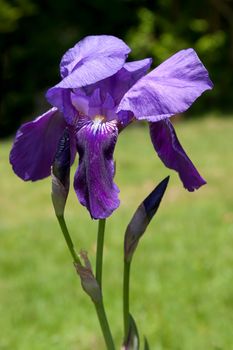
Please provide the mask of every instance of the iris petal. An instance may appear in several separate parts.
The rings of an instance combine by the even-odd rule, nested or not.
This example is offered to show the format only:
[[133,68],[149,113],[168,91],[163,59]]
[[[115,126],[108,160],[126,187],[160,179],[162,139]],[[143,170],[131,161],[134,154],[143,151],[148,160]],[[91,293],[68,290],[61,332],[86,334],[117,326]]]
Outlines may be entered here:
[[184,187],[189,191],[193,191],[197,189],[207,182],[202,178],[182,147],[178,139],[174,129],[169,119],[166,119],[161,121],[153,123],[150,123],[150,133],[152,142],[155,149],[163,163],[168,167],[178,172],[180,178],[183,183]]
[[131,49],[121,40],[113,36],[103,35],[97,36],[88,36],[75,45],[72,49],[68,50],[63,57],[60,65],[61,75],[63,79],[56,87],[67,88],[76,88],[92,84],[98,81],[106,78],[114,74],[121,69],[125,62],[127,56]]
[[[60,67],[61,75],[63,79],[62,81],[47,91],[46,97],[49,103],[58,108],[64,115],[68,123],[72,124],[77,115],[77,111],[73,105],[72,102],[70,89],[77,89],[92,84],[103,80],[108,77],[113,75],[122,68],[130,49],[122,40],[112,36],[101,35],[99,36],[89,36],[83,39],[72,48],[66,52],[61,61]],[[76,90],[77,95],[81,94]],[[92,92],[97,89],[95,87]]]
[[151,59],[143,59],[145,60],[134,61],[126,63],[124,65],[117,73],[113,75],[94,84],[84,87],[85,94],[89,96],[97,89],[101,89],[101,95],[105,97],[108,94],[110,94],[114,100],[116,106],[118,105],[122,98],[125,94],[136,82],[138,80],[145,75],[150,67],[151,63]]
[[[18,131],[10,154],[10,162],[12,165],[14,172],[21,178],[26,181],[30,180],[35,181],[46,177],[50,175],[52,162],[53,162],[57,147],[58,142],[63,132],[66,125],[64,119],[58,111],[57,108],[52,108],[42,115],[34,120],[34,121],[23,124]],[[72,145],[71,151],[73,160],[74,160],[74,144],[71,139]]]
[[79,165],[75,175],[74,184],[75,190],[81,204],[85,206],[89,211],[92,218],[99,219],[108,217],[119,205],[118,192],[120,191],[113,181],[114,173],[114,167],[113,154],[118,134],[116,123],[112,121],[104,123],[89,122],[82,127],[77,133],[77,147],[80,159],[79,160]]
[[122,99],[118,107],[118,111],[125,110],[131,111],[137,119],[145,119],[153,122],[161,120],[176,114],[181,113],[188,109],[195,100],[206,90],[212,89],[213,85],[204,66],[193,49],[181,50],[144,77],[139,80],[125,95]]
[[121,70],[117,72],[114,76],[110,77],[101,83],[102,90],[106,89],[115,100],[115,104],[118,105],[126,92],[142,77],[146,74],[151,65],[152,61],[151,59],[143,59],[145,60],[134,61],[125,63]]
[[72,103],[72,93],[69,89],[55,88],[56,87],[49,89],[46,94],[46,97],[49,103],[53,106],[59,109],[59,110],[64,116],[68,124],[73,125],[74,121],[78,114],[78,112]]

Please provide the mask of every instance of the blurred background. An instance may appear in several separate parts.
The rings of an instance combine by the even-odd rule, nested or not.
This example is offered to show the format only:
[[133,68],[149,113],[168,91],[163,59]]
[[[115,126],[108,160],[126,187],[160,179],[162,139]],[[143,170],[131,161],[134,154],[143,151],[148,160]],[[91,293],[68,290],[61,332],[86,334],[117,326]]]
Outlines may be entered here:
[[[88,34],[111,34],[122,38],[132,49],[129,60],[153,57],[154,67],[180,49],[193,47],[207,68],[215,88],[207,92],[197,100],[184,117],[178,118],[175,127],[181,143],[208,184],[193,194],[184,190],[177,174],[164,167],[153,150],[146,125],[140,123],[141,127],[130,126],[119,138],[115,153],[117,168],[115,181],[120,189],[121,206],[109,219],[107,223],[104,269],[105,304],[119,349],[122,337],[121,293],[122,281],[122,256],[124,231],[137,206],[164,176],[171,175],[170,182],[160,209],[139,246],[132,266],[131,311],[137,322],[141,337],[147,336],[152,350],[232,350],[233,298],[233,253],[233,162],[232,158],[233,112],[233,76],[232,72],[233,56],[233,0],[61,0],[57,1],[11,0],[0,0],[0,177],[0,350],[104,350],[104,344],[92,304],[82,291],[54,214],[50,198],[51,184],[49,178],[35,183],[24,182],[14,175],[8,160],[14,133],[21,123],[32,119],[46,110],[49,106],[44,97],[45,91],[59,81],[59,63],[63,53]],[[71,185],[66,211],[67,224],[77,247],[86,249],[94,266],[97,221],[91,221],[86,210],[79,204]],[[71,181],[78,162],[77,158],[72,170]]]
[[232,0],[151,0],[66,0],[52,1],[14,0],[10,1],[0,0],[0,49],[1,53],[0,72],[1,95],[0,100],[0,138],[12,134],[21,123],[43,110],[45,106],[44,95],[46,89],[59,81],[58,65],[62,55],[65,51],[86,35],[95,34],[110,34],[118,36],[127,42],[132,49],[131,59],[138,59],[148,57],[153,57],[155,66],[180,49],[192,47],[196,50],[209,71],[215,86],[214,90],[201,99],[199,103],[194,105],[191,111],[194,114],[216,110],[221,110],[221,114],[232,110],[233,88],[233,76],[232,72],[233,58],[233,5]]

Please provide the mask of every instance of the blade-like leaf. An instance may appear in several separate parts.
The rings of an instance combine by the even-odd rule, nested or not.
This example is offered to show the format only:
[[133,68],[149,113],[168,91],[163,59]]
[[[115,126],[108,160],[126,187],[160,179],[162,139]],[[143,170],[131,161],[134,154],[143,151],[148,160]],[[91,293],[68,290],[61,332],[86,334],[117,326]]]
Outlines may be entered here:
[[129,331],[127,339],[125,343],[122,348],[122,350],[139,350],[139,346],[140,344],[139,340],[139,336],[136,324],[131,314],[130,313],[129,330]]
[[144,350],[150,350],[148,342],[146,337],[144,337]]
[[145,199],[140,205],[137,209],[126,230],[125,236],[124,247],[125,260],[130,261],[141,237],[145,231],[148,225],[158,209],[166,189],[169,180],[169,176],[159,183],[159,184]]

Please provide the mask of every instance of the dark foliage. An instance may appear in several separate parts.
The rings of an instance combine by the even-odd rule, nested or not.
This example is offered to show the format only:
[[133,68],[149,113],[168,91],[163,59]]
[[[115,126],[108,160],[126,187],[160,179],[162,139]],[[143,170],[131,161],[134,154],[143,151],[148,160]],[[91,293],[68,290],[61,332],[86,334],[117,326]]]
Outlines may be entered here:
[[47,107],[43,96],[46,89],[56,83],[59,79],[58,65],[62,54],[84,36],[92,34],[110,34],[118,36],[127,41],[134,51],[130,57],[134,59],[152,56],[156,65],[181,48],[194,47],[210,72],[211,77],[215,84],[213,92],[207,94],[192,108],[192,112],[207,111],[214,109],[229,109],[233,96],[232,88],[233,80],[232,72],[233,50],[233,13],[231,0],[190,0],[186,1],[178,0],[155,1],[143,0],[65,0],[53,1],[17,0],[9,2],[5,0],[0,0],[0,47],[1,51],[0,74],[1,93],[0,100],[0,137],[12,134],[22,122],[29,119],[43,111]]

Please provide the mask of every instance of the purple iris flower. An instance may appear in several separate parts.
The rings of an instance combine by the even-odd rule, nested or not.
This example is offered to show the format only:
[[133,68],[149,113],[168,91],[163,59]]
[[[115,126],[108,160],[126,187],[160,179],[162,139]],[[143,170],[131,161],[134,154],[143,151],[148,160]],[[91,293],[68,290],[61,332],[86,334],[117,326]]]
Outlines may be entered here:
[[112,36],[102,35],[86,37],[65,53],[60,64],[61,81],[47,91],[46,98],[53,107],[33,121],[22,125],[18,131],[15,140],[10,156],[10,161],[16,174],[24,180],[35,181],[49,176],[59,140],[63,133],[64,129],[68,127],[71,143],[71,165],[77,151],[79,155],[79,165],[74,178],[74,188],[81,204],[89,210],[91,217],[96,219],[108,217],[119,205],[118,193],[119,189],[113,181],[114,175],[114,167],[113,154],[119,132],[134,120],[147,120],[149,124],[151,141],[160,158],[167,167],[177,171],[184,186],[187,190],[192,191],[205,184],[205,180],[201,177],[179,142],[169,117],[187,110],[196,99],[206,90],[211,89],[213,85],[204,66],[193,49],[182,50],[169,58],[150,73],[146,74],[151,65],[151,59],[129,62],[125,62],[131,49],[121,40]]

